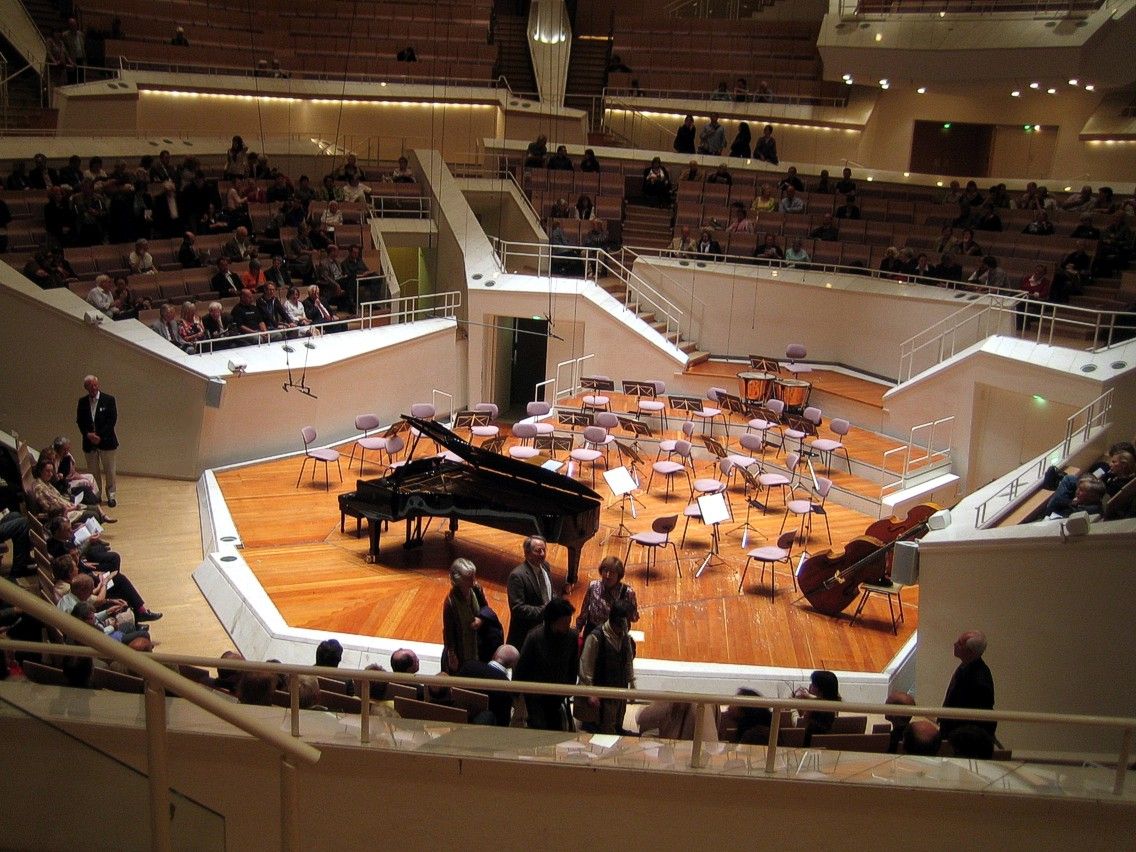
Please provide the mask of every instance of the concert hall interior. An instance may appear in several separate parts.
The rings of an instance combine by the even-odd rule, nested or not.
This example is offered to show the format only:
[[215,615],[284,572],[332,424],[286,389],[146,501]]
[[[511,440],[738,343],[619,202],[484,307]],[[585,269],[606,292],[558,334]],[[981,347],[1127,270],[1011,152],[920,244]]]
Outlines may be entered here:
[[[161,620],[149,627],[160,652],[310,665],[324,639],[342,643],[342,668],[390,667],[395,650],[413,649],[426,676],[443,668],[442,618],[455,558],[472,559],[488,603],[509,629],[508,579],[529,533],[546,537],[552,588],[580,609],[605,557],[619,557],[636,596],[637,689],[790,699],[816,669],[837,672],[844,702],[882,705],[896,691],[938,708],[958,663],[951,648],[963,631],[985,632],[999,711],[1129,718],[1136,703],[1136,659],[1121,650],[1136,598],[1130,578],[1136,519],[1123,476],[1102,505],[1054,504],[1052,467],[1082,474],[1136,435],[1136,156],[1136,66],[1119,60],[1136,36],[1135,0],[919,2],[852,0],[624,0],[438,0],[434,4],[347,0],[78,0],[71,6],[93,53],[71,62],[67,21],[53,4],[0,0],[11,22],[0,43],[8,72],[0,160],[52,177],[0,189],[1,442],[26,488],[36,449],[75,434],[75,405],[90,374],[117,400],[119,492],[107,536]],[[1119,727],[1080,719],[1000,719],[998,739],[1040,779],[989,782],[992,776],[801,762],[779,782],[760,776],[765,756],[693,771],[672,749],[604,763],[537,730],[468,735],[360,746],[358,715],[313,721],[325,757],[302,783],[305,847],[378,826],[364,790],[396,787],[382,815],[457,791],[489,809],[504,796],[578,809],[583,779],[606,798],[636,786],[627,819],[640,840],[663,828],[679,842],[744,843],[729,806],[757,793],[774,806],[770,824],[826,844],[841,835],[810,820],[793,787],[813,781],[818,801],[868,831],[901,790],[904,812],[880,836],[893,841],[939,817],[973,833],[1005,819],[1011,842],[1066,842],[1091,818],[1107,840],[1125,836],[1136,792],[1112,797]],[[239,803],[243,771],[256,806],[277,807],[279,762],[252,739],[170,696],[171,772],[191,798],[225,817],[224,846],[287,844],[286,828],[258,825]],[[0,682],[0,711],[19,705],[143,771],[147,753],[138,702],[75,707],[53,693],[22,693],[18,679]],[[51,211],[76,154],[80,160],[65,227]],[[254,304],[280,266],[280,303]],[[405,845],[447,842],[436,825]],[[286,732],[287,715],[248,711]],[[228,329],[210,331],[211,302]]]

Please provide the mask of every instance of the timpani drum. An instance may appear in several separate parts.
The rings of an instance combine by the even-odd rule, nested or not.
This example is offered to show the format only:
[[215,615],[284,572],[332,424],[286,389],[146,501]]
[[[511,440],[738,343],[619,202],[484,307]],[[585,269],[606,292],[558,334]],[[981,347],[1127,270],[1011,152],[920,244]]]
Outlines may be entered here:
[[776,376],[772,373],[753,371],[744,371],[737,374],[740,387],[740,396],[747,402],[763,402],[769,398],[771,393]]
[[796,379],[776,378],[774,382],[774,396],[783,402],[786,410],[800,412],[807,404],[811,389],[811,383]]

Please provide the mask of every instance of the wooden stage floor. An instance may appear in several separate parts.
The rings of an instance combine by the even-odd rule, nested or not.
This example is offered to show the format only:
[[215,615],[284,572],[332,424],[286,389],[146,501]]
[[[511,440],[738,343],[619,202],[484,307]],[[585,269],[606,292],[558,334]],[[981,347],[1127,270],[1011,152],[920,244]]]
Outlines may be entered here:
[[[449,588],[447,567],[456,556],[471,557],[492,606],[507,625],[506,577],[521,558],[521,537],[465,523],[451,540],[443,534],[444,522],[432,525],[422,548],[404,551],[402,524],[383,534],[379,564],[366,563],[367,535],[356,538],[352,519],[341,534],[336,493],[352,489],[359,469],[346,471],[350,443],[343,446],[344,481],[341,486],[331,470],[332,489],[325,493],[321,475],[295,486],[302,459],[294,457],[218,472],[217,479],[244,544],[243,556],[289,625],[314,629],[431,642],[441,642],[441,607]],[[787,567],[780,566],[775,597],[769,597],[769,578],[759,585],[760,566],[753,562],[742,594],[737,589],[745,558],[740,531],[724,535],[720,551],[725,563],[712,565],[699,579],[693,576],[709,549],[709,532],[694,520],[680,553],[681,579],[669,550],[662,553],[647,585],[641,548],[632,549],[625,580],[636,589],[642,619],[634,626],[646,635],[638,653],[646,658],[855,671],[881,671],[918,627],[918,588],[904,590],[906,621],[894,637],[885,600],[870,600],[861,622],[850,624],[851,609],[839,619],[816,612],[794,591]],[[620,524],[619,507],[609,508],[610,493],[601,478],[597,490],[606,497],[600,531],[583,549],[579,585],[570,597],[578,607],[602,557],[612,554],[624,557],[628,539],[614,536]],[[654,493],[640,495],[647,506],[625,522],[634,532],[648,529],[653,518],[667,514],[680,515],[675,540],[681,539],[685,496],[663,500],[657,485]],[[860,534],[873,519],[828,501],[827,508],[835,548]],[[769,539],[750,533],[749,549],[775,540],[784,515],[779,497],[774,495],[769,515],[752,514],[751,523]],[[549,547],[555,585],[564,583],[567,551],[557,546]],[[815,519],[807,550],[813,553],[829,547],[822,517]],[[738,486],[731,488],[731,502],[741,521],[745,505]],[[383,471],[369,463],[364,476],[381,476]],[[703,460],[698,465],[700,476],[710,466]]]

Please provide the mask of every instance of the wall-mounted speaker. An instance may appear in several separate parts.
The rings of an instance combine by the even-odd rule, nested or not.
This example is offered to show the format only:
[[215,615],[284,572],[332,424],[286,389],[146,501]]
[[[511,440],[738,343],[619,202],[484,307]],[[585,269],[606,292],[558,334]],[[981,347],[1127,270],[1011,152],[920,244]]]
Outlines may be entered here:
[[891,577],[894,582],[904,585],[914,585],[918,583],[919,573],[919,555],[918,542],[912,541],[897,541],[893,552],[892,571]]
[[929,530],[943,530],[950,526],[951,522],[951,514],[949,509],[943,509],[929,517],[927,522]]

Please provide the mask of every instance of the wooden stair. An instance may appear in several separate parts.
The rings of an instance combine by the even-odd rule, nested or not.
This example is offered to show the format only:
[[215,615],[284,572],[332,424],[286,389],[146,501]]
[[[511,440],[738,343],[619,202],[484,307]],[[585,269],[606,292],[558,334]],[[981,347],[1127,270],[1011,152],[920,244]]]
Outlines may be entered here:
[[656,248],[665,248],[670,244],[672,212],[669,208],[661,208],[638,203],[629,198],[625,206],[625,218],[623,224],[623,243],[633,247]]
[[536,97],[538,91],[528,46],[526,33],[527,23],[526,17],[497,13],[494,31],[494,40],[498,47],[498,56],[494,71],[495,77],[504,75],[513,94]]
[[[706,360],[710,357],[710,353],[699,351],[696,343],[685,339],[680,336],[671,335],[667,338],[681,351],[688,356],[687,369]],[[622,303],[626,305],[627,287],[617,277],[606,277],[598,280],[596,284]],[[656,313],[648,310],[639,312],[635,315],[645,322],[660,334],[666,336],[666,323],[658,318]]]

